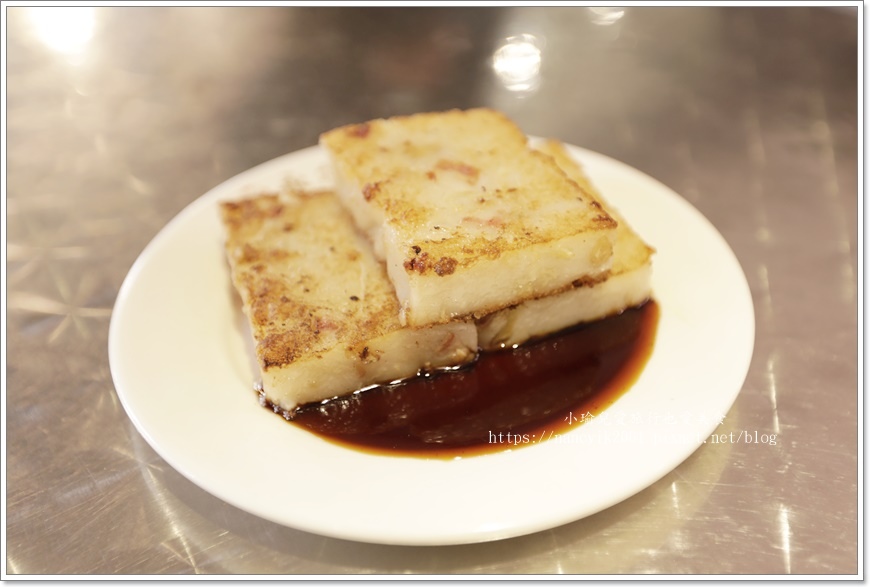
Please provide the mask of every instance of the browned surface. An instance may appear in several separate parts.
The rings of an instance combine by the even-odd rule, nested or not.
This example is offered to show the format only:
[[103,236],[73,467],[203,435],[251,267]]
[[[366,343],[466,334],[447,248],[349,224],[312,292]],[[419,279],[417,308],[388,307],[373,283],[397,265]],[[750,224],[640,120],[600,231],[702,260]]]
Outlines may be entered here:
[[[348,215],[338,204],[333,194],[324,192],[310,195],[297,194],[299,200],[284,202],[273,194],[220,205],[227,234],[226,248],[231,267],[233,282],[242,299],[256,341],[258,358],[264,369],[285,366],[297,360],[314,357],[339,345],[363,354],[367,353],[366,342],[398,328],[398,304],[384,270],[357,235]],[[362,283],[359,277],[362,270],[365,278]]]
[[[655,250],[643,241],[639,235],[631,228],[628,221],[606,201],[605,196],[601,194],[588,178],[579,163],[574,160],[567,152],[561,142],[556,140],[547,140],[536,147],[543,153],[549,155],[570,178],[583,188],[586,193],[592,198],[592,206],[603,211],[618,222],[616,241],[614,245],[614,259],[609,274],[618,275],[638,268],[649,262]],[[586,283],[590,283],[589,279],[577,280]],[[597,280],[591,280],[592,284]]]
[[[612,229],[617,223],[599,209],[589,206],[591,196],[562,172],[550,158],[529,148],[524,133],[502,113],[487,109],[474,109],[421,114],[366,122],[364,134],[356,124],[336,129],[324,134],[320,140],[336,155],[338,173],[361,186],[365,201],[383,212],[386,223],[408,238],[419,228],[438,224],[440,200],[451,198],[466,212],[463,223],[436,239],[415,240],[412,244],[421,247],[430,259],[454,259],[457,268],[472,265],[482,258],[493,259],[507,252],[553,242],[578,234]],[[409,272],[420,271],[420,262],[409,256],[404,268]],[[454,183],[443,183],[456,178],[465,186],[465,192],[456,192]],[[496,234],[479,235],[481,225],[496,229]],[[563,208],[555,215],[548,208],[555,204]],[[500,212],[490,217],[494,205]]]

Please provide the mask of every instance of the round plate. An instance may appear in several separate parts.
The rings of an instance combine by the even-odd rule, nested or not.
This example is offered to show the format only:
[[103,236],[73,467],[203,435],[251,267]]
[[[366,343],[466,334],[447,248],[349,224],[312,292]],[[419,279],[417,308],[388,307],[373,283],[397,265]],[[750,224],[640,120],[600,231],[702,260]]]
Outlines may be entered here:
[[281,524],[332,537],[388,544],[426,545],[467,543],[501,539],[547,529],[593,514],[635,494],[665,475],[697,449],[719,424],[740,391],[750,363],[754,339],[754,313],[748,285],[734,254],[713,226],[691,206],[663,184],[611,158],[575,147],[569,148],[607,199],[656,250],[652,290],[661,310],[658,332],[651,358],[633,387],[598,417],[557,438],[496,453],[452,460],[377,455],[343,448],[289,423],[260,406],[252,389],[251,343],[237,321],[239,313],[224,255],[217,202],[282,187],[286,182],[315,189],[332,185],[324,152],[315,146],[265,163],[221,184],[188,206],[153,239],[133,266],[119,293],[110,325],[109,358],[118,396],[139,432],[168,463],[204,490],[250,513]]

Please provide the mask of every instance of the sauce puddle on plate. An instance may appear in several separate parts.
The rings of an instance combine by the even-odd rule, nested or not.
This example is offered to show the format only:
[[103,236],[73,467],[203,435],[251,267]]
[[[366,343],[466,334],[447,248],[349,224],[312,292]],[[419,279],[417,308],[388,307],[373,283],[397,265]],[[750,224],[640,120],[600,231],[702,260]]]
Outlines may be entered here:
[[642,371],[652,351],[660,310],[653,300],[643,305],[602,320],[576,327],[517,348],[482,353],[472,366],[458,370],[420,376],[395,384],[372,387],[351,395],[301,406],[294,414],[292,422],[330,440],[348,447],[373,453],[447,459],[495,452],[527,446],[555,437],[599,414],[630,388]]

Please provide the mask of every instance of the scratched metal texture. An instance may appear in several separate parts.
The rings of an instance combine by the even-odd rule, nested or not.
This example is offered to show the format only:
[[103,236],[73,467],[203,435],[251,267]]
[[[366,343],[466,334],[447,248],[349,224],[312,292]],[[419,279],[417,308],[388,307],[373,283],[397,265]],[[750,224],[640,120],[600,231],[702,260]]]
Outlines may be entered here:
[[[583,7],[474,9],[98,8],[83,15],[32,13],[26,8],[7,8],[7,177],[6,517],[8,574],[138,574],[339,573],[373,574],[656,573],[854,574],[858,571],[857,482],[857,8],[633,8],[597,12]],[[341,124],[387,115],[481,105],[502,109],[532,135],[554,136],[622,160],[671,186],[710,219],[736,252],[751,286],[757,321],[755,353],[744,388],[719,432],[755,431],[778,434],[777,445],[706,445],[649,489],[597,515],[550,531],[496,543],[438,548],[384,547],[325,538],[263,521],[218,500],[185,479],[152,452],[119,405],[107,363],[107,330],[118,288],[143,246],[184,206],[220,182],[260,162],[315,143],[320,132]],[[540,48],[540,68],[494,69],[493,55],[512,38],[524,34]]]

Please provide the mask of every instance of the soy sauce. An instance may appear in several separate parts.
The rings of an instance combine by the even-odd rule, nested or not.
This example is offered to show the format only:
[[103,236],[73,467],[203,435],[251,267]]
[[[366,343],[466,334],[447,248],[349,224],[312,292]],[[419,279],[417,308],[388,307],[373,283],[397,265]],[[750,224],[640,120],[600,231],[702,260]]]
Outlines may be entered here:
[[396,384],[373,387],[347,396],[301,406],[294,414],[292,422],[330,440],[355,449],[382,454],[444,458],[452,458],[519,448],[544,442],[592,419],[621,396],[637,379],[652,351],[659,317],[658,305],[651,301],[641,306],[595,322],[576,327],[514,349],[483,352],[474,364],[460,370],[420,376]]

